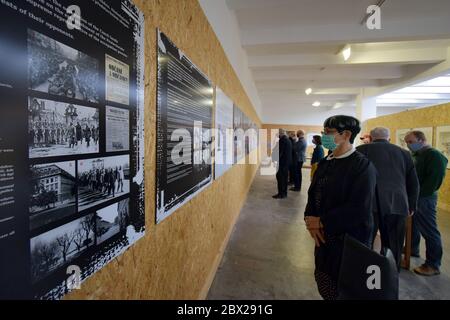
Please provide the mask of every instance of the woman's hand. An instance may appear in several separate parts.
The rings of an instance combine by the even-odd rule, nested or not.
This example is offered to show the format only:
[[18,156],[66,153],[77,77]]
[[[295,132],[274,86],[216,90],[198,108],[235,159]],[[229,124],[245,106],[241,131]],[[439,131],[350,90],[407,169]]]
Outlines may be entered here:
[[308,230],[309,231],[311,236],[315,241],[317,247],[320,247],[321,243],[325,244],[325,238],[323,230],[323,226],[320,221],[320,217],[309,216],[305,218],[306,225]]
[[319,229],[323,228],[323,227],[320,221],[320,217],[311,216],[307,216],[305,219],[306,225],[308,230],[315,229]]
[[325,244],[325,237],[323,231],[323,229],[312,229],[310,230],[309,231],[311,236],[314,240],[316,245],[316,247],[320,247],[320,246],[322,243]]

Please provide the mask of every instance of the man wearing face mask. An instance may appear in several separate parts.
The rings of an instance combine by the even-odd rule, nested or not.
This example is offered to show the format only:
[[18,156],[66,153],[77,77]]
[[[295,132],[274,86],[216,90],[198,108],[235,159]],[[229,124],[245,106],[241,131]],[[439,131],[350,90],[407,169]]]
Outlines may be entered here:
[[356,137],[361,131],[360,122],[355,118],[347,116],[335,116],[325,120],[322,140],[323,146],[333,152],[321,161],[313,178],[308,194],[308,200],[305,212],[305,220],[307,228],[316,244],[315,253],[315,277],[321,296],[327,300],[334,300],[338,298],[338,281],[343,245],[343,239],[347,234],[370,248],[373,223],[373,195],[375,191],[376,179],[376,169],[366,157],[357,151],[353,145]]
[[424,264],[414,270],[415,273],[426,276],[431,276],[440,274],[440,269],[443,252],[441,236],[437,226],[436,211],[438,196],[438,191],[442,184],[445,177],[448,160],[443,154],[429,145],[424,133],[420,131],[410,131],[405,137],[405,141],[412,153],[420,186],[420,191],[417,211],[413,217],[412,256],[419,256],[420,235],[424,237],[426,246],[426,260]]

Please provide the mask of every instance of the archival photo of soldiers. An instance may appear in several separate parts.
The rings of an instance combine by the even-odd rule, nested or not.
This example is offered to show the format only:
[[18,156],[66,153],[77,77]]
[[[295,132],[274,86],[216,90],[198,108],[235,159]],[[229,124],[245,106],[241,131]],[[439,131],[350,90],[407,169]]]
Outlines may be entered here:
[[108,240],[121,232],[125,232],[129,224],[129,198],[119,202],[105,208],[101,209],[97,211],[96,220],[96,232],[97,244],[100,244]]
[[28,29],[28,69],[29,85],[30,89],[54,95],[77,99],[94,103],[99,103],[99,64],[97,60],[81,52],[33,30]]
[[78,161],[78,201],[79,211],[81,211],[129,193],[130,191],[130,158],[128,155]]
[[95,245],[95,239],[96,223],[94,213],[86,216],[54,229],[35,237],[30,240],[31,258],[31,272],[32,280],[36,281],[40,280],[59,268],[67,265],[89,248]]
[[94,108],[30,97],[28,110],[29,112],[29,152],[30,158],[35,158],[81,154],[99,153],[99,140],[100,136],[99,127],[99,110]]
[[77,188],[76,186],[75,161],[53,163],[38,165],[33,165],[30,167],[31,173],[31,188],[29,214],[30,212],[30,226],[31,230],[50,224],[70,216],[76,213],[76,194]]

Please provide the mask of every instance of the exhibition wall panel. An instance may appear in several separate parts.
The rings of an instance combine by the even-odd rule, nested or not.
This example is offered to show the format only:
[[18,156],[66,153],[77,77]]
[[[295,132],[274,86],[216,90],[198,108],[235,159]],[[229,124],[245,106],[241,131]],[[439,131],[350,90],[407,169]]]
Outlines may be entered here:
[[157,29],[161,30],[215,85],[219,86],[230,99],[240,107],[242,111],[256,123],[262,125],[253,107],[201,8],[196,0],[135,0],[134,3],[144,12],[146,33],[145,38],[145,128],[145,150],[146,230],[145,237],[139,241],[124,254],[101,270],[83,284],[81,290],[77,290],[65,297],[69,299],[195,299],[204,297],[221,256],[220,252],[245,200],[248,190],[257,171],[257,165],[240,165],[234,166],[200,193],[159,224],[155,224],[156,148],[157,98]]

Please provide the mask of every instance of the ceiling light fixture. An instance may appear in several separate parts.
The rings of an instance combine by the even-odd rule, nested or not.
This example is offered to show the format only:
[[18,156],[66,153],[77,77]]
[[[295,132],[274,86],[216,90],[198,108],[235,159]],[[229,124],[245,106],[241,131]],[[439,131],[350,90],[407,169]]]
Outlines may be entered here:
[[312,92],[313,91],[312,88],[307,88],[305,91],[306,95],[310,95]]
[[322,104],[318,101],[317,101],[313,103],[314,108],[315,107],[318,107]]

